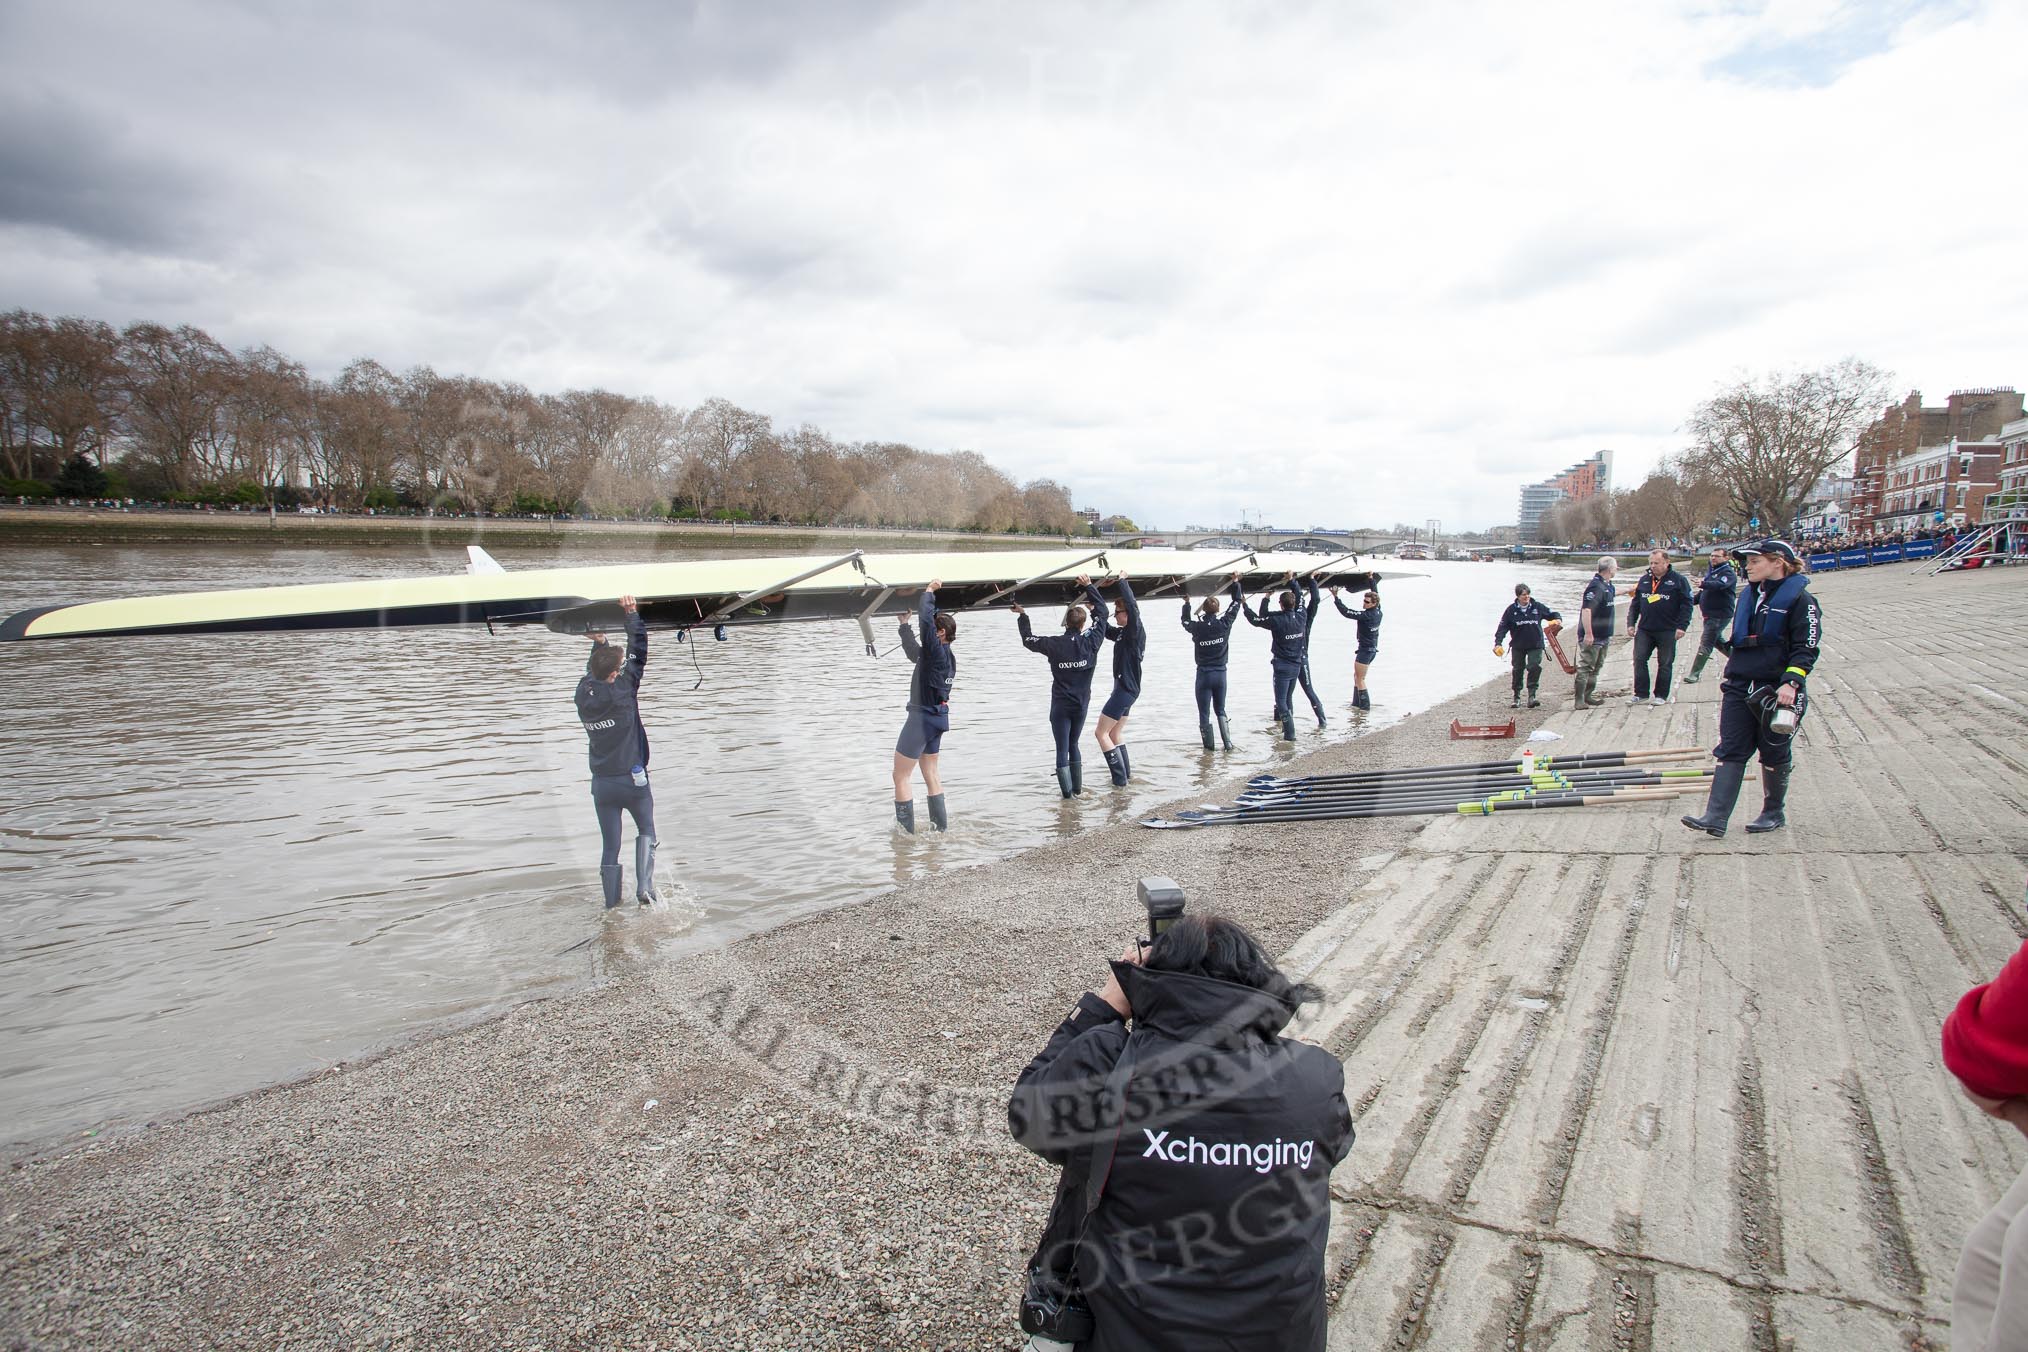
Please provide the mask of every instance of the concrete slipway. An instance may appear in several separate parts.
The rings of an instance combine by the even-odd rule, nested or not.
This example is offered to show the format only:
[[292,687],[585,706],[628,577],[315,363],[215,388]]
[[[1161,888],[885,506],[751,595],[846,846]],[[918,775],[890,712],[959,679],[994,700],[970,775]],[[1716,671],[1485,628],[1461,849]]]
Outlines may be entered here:
[[[1173,875],[1199,908],[1235,914],[1327,989],[1328,1005],[1302,1029],[1343,1056],[1360,1137],[1335,1179],[1333,1348],[1902,1350],[1943,1345],[1957,1244],[2028,1159],[2028,1144],[1963,1101],[1937,1061],[1937,1027],[1963,990],[1993,973],[2028,933],[2028,576],[1986,573],[1919,580],[1898,567],[1822,579],[1829,640],[1783,833],[1712,841],[1676,824],[1689,801],[1543,813],[1153,833],[1101,793],[1065,812],[1063,841],[986,868],[928,873],[887,895],[681,962],[632,968],[606,985],[171,1121],[48,1144],[0,1175],[0,1342],[10,1347],[1011,1349],[1013,1300],[1050,1191],[1051,1171],[1007,1142],[1002,1114],[1011,1077],[1139,922],[1134,878]],[[1501,743],[1450,743],[1446,721],[1506,715],[1503,681],[1368,737],[1316,749],[1291,764],[1318,771],[1480,760]],[[1557,750],[1710,744],[1715,734],[1715,681],[1668,707],[1569,712],[1567,679],[1552,679],[1558,707],[1521,717],[1565,734]],[[614,915],[598,932],[608,954],[637,945],[636,916]],[[896,842],[898,878],[919,871],[934,841]],[[962,814],[962,736],[954,733],[946,774]],[[1212,755],[1194,797],[1230,795]],[[885,818],[883,765],[869,790],[868,822]],[[1390,701],[1383,649],[1375,700]],[[1607,672],[1625,690],[1624,649]]]
[[[1897,1349],[1946,1343],[1952,1272],[1962,1236],[2028,1160],[2022,1139],[1966,1104],[1938,1060],[1937,1028],[1965,988],[1988,978],[2022,941],[2028,823],[2028,576],[1986,573],[1913,581],[1903,569],[1822,580],[1829,637],[1791,795],[1791,830],[1750,838],[1736,829],[1759,808],[1754,777],[1723,843],[1679,827],[1676,807],[1520,816],[1496,838],[1469,820],[1441,820],[1420,834],[1295,952],[1336,995],[1320,1030],[1345,1061],[1361,1144],[1336,1174],[1335,1263],[1345,1276],[1331,1347]],[[1667,708],[1612,706],[1549,720],[1568,737],[1556,750],[1713,743],[1719,692],[1708,676]]]

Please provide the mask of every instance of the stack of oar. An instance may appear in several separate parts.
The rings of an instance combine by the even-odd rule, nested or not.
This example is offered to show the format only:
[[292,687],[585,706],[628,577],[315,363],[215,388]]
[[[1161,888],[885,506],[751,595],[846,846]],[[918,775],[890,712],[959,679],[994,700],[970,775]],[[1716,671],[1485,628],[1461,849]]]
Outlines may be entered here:
[[1708,752],[1693,747],[1530,758],[1469,765],[1436,766],[1288,778],[1258,775],[1231,806],[1213,804],[1176,813],[1173,820],[1147,819],[1141,824],[1159,830],[1222,824],[1243,824],[1431,814],[1486,815],[1502,811],[1654,801],[1706,790],[1711,772]]

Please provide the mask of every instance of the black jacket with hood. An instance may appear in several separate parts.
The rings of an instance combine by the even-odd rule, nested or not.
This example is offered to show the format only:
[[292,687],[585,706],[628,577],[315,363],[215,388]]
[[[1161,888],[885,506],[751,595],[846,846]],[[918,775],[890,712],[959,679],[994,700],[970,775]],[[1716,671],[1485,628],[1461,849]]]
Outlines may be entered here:
[[[1202,976],[1113,965],[1135,1015],[1132,1031],[1098,996],[1087,994],[1019,1078],[1008,1112],[1015,1139],[1065,1171],[1037,1259],[1060,1267],[1077,1234],[1093,1152],[1113,1148],[1103,1192],[1075,1249],[1075,1264],[1098,1331],[1078,1352],[1322,1352],[1326,1331],[1324,1254],[1329,1225],[1329,1176],[1351,1147],[1353,1130],[1339,1061],[1320,1048],[1279,1036],[1296,1010],[1287,1000],[1263,990]],[[1121,1111],[1110,1103],[1105,1081],[1130,1046],[1134,1057]]]
[[628,640],[625,661],[612,681],[602,681],[591,674],[589,664],[576,689],[573,701],[587,734],[590,770],[595,777],[627,777],[636,766],[647,767],[649,752],[645,730],[638,713],[638,692],[647,659],[648,642],[646,626],[637,613],[627,615]]

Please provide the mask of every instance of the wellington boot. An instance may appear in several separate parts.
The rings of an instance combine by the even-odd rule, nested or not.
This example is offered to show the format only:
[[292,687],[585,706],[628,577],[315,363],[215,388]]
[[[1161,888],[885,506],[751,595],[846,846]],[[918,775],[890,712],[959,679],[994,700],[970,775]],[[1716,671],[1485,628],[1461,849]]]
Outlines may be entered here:
[[912,800],[897,800],[894,804],[894,812],[896,821],[906,833],[913,834],[915,830],[914,804]]
[[1791,766],[1775,768],[1763,765],[1761,771],[1764,800],[1761,813],[1756,819],[1746,825],[1745,830],[1750,833],[1763,833],[1781,829],[1785,824],[1784,805]]
[[1705,812],[1700,817],[1685,816],[1681,820],[1684,825],[1719,838],[1723,837],[1743,782],[1746,767],[1743,762],[1720,762],[1715,770]]
[[937,831],[944,832],[950,828],[945,796],[941,793],[927,796],[927,804],[930,821]]
[[1112,784],[1116,786],[1125,786],[1128,781],[1125,764],[1123,749],[1117,746],[1103,752]]
[[658,839],[651,836],[637,836],[635,843],[636,901],[643,906],[649,905],[658,899],[655,889],[654,873]]
[[1689,684],[1698,683],[1701,679],[1701,673],[1709,658],[1711,650],[1707,649],[1697,655],[1690,670],[1682,679],[1682,684]]
[[1228,717],[1220,715],[1217,720],[1221,741],[1224,749],[1229,751],[1233,749],[1233,744]]
[[1124,773],[1126,783],[1131,781],[1132,775],[1130,751],[1126,745],[1120,743],[1117,747],[1121,767]]
[[1069,764],[1070,779],[1073,793],[1081,795],[1083,790],[1082,762],[1080,758],[1073,758]]
[[1591,683],[1586,676],[1580,674],[1574,678],[1574,708],[1581,709],[1587,707],[1589,690]]
[[1370,711],[1372,706],[1369,692],[1364,688],[1355,689],[1354,706],[1359,709]]
[[620,905],[622,888],[622,868],[618,863],[611,865],[600,865],[600,872],[605,908],[612,909]]
[[1067,766],[1058,766],[1055,772],[1060,787],[1062,798],[1069,799],[1076,795],[1071,768]]
[[1201,723],[1200,728],[1203,747],[1207,750],[1217,750],[1214,738],[1213,724],[1208,720]]
[[1293,742],[1296,738],[1293,714],[1284,714],[1280,721],[1280,735],[1282,740]]

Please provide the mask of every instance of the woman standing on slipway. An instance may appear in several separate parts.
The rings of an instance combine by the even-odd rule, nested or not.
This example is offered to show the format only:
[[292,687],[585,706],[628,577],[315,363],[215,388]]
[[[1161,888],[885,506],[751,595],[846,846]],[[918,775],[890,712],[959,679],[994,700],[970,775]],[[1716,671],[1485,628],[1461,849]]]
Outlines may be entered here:
[[1818,659],[1822,628],[1819,604],[1808,592],[1801,559],[1786,541],[1767,539],[1734,551],[1745,558],[1748,586],[1742,590],[1732,625],[1723,678],[1716,768],[1705,813],[1682,818],[1683,825],[1722,838],[1741,788],[1748,761],[1759,752],[1764,798],[1761,815],[1745,827],[1749,833],[1771,832],[1785,826],[1785,799],[1792,763],[1794,733],[1808,705],[1804,686]]

